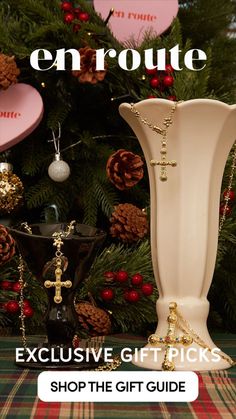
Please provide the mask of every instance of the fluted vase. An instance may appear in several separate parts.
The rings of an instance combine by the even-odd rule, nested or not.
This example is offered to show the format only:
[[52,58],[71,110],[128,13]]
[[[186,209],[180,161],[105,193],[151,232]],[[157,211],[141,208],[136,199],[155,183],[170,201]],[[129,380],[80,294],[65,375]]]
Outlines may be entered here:
[[[150,165],[151,160],[161,161],[161,136],[144,123],[145,119],[151,126],[156,125],[163,127],[164,119],[170,115],[173,102],[162,99],[148,99],[135,104],[135,109],[139,112],[140,118],[131,111],[132,105],[125,103],[120,106],[120,113],[132,128],[143,150],[149,175],[151,202],[151,224],[150,228],[152,263],[159,294],[157,305],[158,326],[154,335],[166,337],[169,302],[176,302],[179,310],[188,324],[210,349],[215,347],[207,328],[207,319],[209,311],[207,296],[212,280],[216,260],[219,225],[219,209],[222,178],[228,154],[236,138],[236,105],[231,106],[216,100],[201,99],[191,100],[177,104],[173,117],[173,123],[168,129],[166,155],[167,161],[176,161],[177,166],[166,166],[168,180],[163,183],[160,179],[160,165]],[[197,358],[195,362],[188,361],[186,357],[181,360],[179,355],[175,360],[175,370],[197,370],[224,369],[230,366],[223,354],[218,361]],[[165,350],[164,346],[156,361],[151,350],[143,360],[134,361],[137,365],[157,370],[162,368]],[[194,342],[189,347],[200,349],[199,345]],[[181,331],[176,328],[176,334],[181,336]],[[147,348],[152,347],[148,343]]]

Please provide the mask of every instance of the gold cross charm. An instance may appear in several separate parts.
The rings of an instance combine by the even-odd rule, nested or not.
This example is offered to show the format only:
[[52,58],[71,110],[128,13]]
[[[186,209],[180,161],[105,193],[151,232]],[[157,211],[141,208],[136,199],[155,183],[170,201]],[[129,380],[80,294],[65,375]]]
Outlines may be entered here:
[[168,336],[162,337],[157,336],[159,335],[151,334],[148,339],[148,343],[152,345],[163,344],[173,344],[171,345],[177,344],[181,344],[184,346],[189,346],[193,341],[193,339],[188,335],[183,335],[179,337],[171,337],[167,335]]
[[169,304],[169,314],[167,318],[168,326],[167,335],[163,338],[158,336],[154,334],[150,335],[148,339],[148,343],[152,345],[163,344],[165,345],[165,349],[164,360],[162,364],[162,369],[168,371],[174,371],[175,367],[174,363],[170,359],[170,350],[173,345],[179,343],[185,346],[192,344],[193,338],[188,335],[184,335],[180,337],[175,337],[175,330],[178,319],[176,312],[177,308],[177,305],[174,301]]
[[53,244],[57,249],[55,253],[56,259],[55,280],[55,281],[46,280],[43,285],[47,288],[55,287],[55,291],[54,302],[58,304],[62,303],[61,288],[63,287],[67,288],[71,288],[72,284],[71,280],[61,281],[62,274],[62,270],[61,268],[63,261],[63,253],[61,252],[61,248],[63,244],[62,238],[67,237],[73,232],[74,228],[75,221],[73,220],[68,226],[67,230],[65,233],[61,232],[57,232],[53,233],[54,240]]
[[161,167],[160,176],[160,180],[162,181],[166,181],[167,179],[167,166],[177,167],[177,162],[175,160],[169,161],[163,160],[159,161],[155,160],[151,160],[150,162],[151,166],[159,165]]
[[161,170],[160,173],[160,180],[162,181],[166,181],[167,179],[167,166],[177,167],[177,163],[175,160],[169,161],[166,160],[166,152],[167,154],[166,147],[166,143],[165,138],[162,142],[162,147],[160,151],[161,156],[161,160],[160,161],[156,160],[151,160],[150,162],[151,166],[159,165]]
[[61,281],[62,271],[60,267],[58,265],[55,270],[55,281],[46,280],[43,285],[47,288],[55,287],[55,291],[54,302],[58,304],[62,302],[61,289],[62,287],[71,288],[72,284],[71,280]]

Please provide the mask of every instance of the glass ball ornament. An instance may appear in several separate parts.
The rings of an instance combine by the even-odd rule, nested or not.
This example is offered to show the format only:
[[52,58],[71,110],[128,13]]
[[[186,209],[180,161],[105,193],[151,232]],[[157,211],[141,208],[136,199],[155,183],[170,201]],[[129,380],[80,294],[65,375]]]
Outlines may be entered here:
[[55,156],[55,160],[49,165],[48,170],[48,174],[51,179],[56,182],[62,182],[66,180],[67,180],[70,175],[70,168],[68,164],[69,163],[67,163],[61,159],[59,154],[56,154]]

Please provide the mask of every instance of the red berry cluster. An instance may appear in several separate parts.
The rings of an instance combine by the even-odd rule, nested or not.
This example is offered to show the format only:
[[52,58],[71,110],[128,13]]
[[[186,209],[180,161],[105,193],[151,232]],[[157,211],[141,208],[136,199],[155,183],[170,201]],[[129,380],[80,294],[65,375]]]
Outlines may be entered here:
[[[7,291],[12,291],[16,293],[20,293],[21,287],[21,285],[19,281],[15,282],[5,280],[1,282],[1,289]],[[16,300],[10,300],[4,304],[3,307],[6,312],[10,314],[15,314],[19,312],[20,310],[20,306],[18,301]],[[31,306],[30,301],[25,299],[23,303],[23,314],[27,317],[32,317],[34,313],[34,311],[32,307]]]
[[[104,273],[104,277],[106,282],[110,282],[114,285],[118,284],[124,289],[123,296],[124,300],[130,303],[134,303],[139,301],[142,296],[148,296],[152,295],[154,287],[152,283],[143,283],[143,276],[139,273],[134,274],[130,277],[127,271],[121,270],[117,272],[108,271]],[[101,290],[101,298],[105,301],[110,301],[114,299],[115,295],[114,289],[111,287],[106,287]]]
[[[20,312],[20,305],[18,301],[16,300],[9,300],[8,302],[4,304],[4,308],[7,313],[11,314],[15,314]],[[23,313],[25,317],[32,317],[34,313],[34,311],[30,304],[30,301],[25,299],[23,302]]]
[[[173,75],[174,71],[173,67],[169,64],[167,64],[165,68],[165,71],[158,71],[158,68],[150,69],[145,68],[145,71],[148,76],[150,76],[149,83],[152,88],[161,91],[159,92],[167,91],[168,94],[168,89],[174,85],[174,79]],[[170,94],[167,98],[170,100],[175,101],[177,96],[171,95]],[[151,95],[149,95],[149,98],[154,98],[157,96]]]
[[[86,22],[90,20],[90,15],[86,12],[81,9],[81,7],[74,7],[73,3],[71,1],[65,0],[61,2],[61,8],[64,13],[64,23],[68,24],[72,24],[75,21]],[[78,22],[77,23],[75,22],[73,26],[73,30],[74,32],[78,32],[80,30],[81,26]]]
[[20,292],[21,286],[19,281],[17,282],[12,282],[7,280],[3,280],[1,283],[1,289],[7,291],[12,291],[18,293]]
[[223,215],[225,211],[225,214],[226,216],[230,215],[232,212],[232,204],[235,198],[235,194],[234,191],[226,189],[223,193],[223,201],[221,202],[220,209],[220,214]]

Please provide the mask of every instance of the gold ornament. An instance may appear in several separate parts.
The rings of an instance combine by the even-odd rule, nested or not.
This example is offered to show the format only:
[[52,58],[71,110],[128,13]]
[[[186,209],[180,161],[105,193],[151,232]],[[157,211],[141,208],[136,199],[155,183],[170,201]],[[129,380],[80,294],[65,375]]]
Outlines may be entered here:
[[178,163],[174,160],[168,161],[166,157],[167,155],[167,137],[168,129],[173,122],[173,116],[175,112],[178,102],[174,102],[169,116],[164,118],[163,124],[166,128],[161,128],[158,126],[153,124],[146,119],[148,118],[143,118],[138,110],[135,108],[133,103],[131,103],[131,110],[135,115],[143,124],[148,126],[151,130],[158,134],[162,135],[161,146],[160,155],[161,153],[161,160],[156,160],[152,159],[150,162],[151,167],[156,165],[160,166],[160,181],[167,181],[167,166],[176,167]]
[[24,188],[22,183],[20,179],[12,172],[13,168],[11,164],[2,162],[0,165],[0,214],[9,214],[18,207],[19,207],[23,200],[23,196]]

